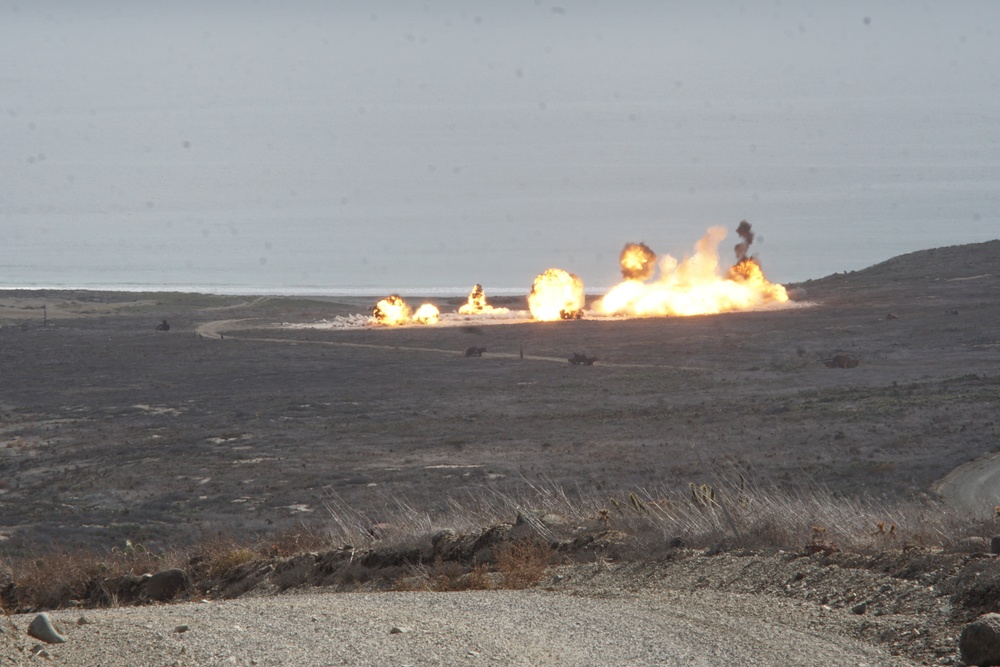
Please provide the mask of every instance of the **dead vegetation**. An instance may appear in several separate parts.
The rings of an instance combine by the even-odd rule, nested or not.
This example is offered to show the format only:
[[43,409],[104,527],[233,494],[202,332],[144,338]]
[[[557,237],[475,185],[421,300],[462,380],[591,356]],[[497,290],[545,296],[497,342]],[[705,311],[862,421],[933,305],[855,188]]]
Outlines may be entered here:
[[150,603],[145,586],[150,574],[172,568],[182,569],[191,583],[187,597],[236,597],[250,591],[273,592],[312,585],[340,590],[414,590],[443,591],[529,588],[544,582],[553,566],[590,563],[597,571],[624,563],[649,563],[693,553],[790,553],[805,557],[880,559],[887,554],[921,553],[938,559],[970,558],[971,568],[955,598],[962,609],[984,609],[1000,573],[993,560],[981,561],[998,519],[995,513],[976,518],[927,501],[904,505],[868,498],[844,498],[819,489],[808,495],[754,486],[742,469],[712,483],[690,483],[690,495],[640,490],[605,495],[595,490],[570,494],[555,484],[529,486],[530,491],[519,496],[487,492],[452,498],[449,512],[434,516],[400,499],[388,499],[374,517],[331,496],[324,521],[260,541],[213,535],[188,548],[153,552],[131,542],[107,552],[53,553],[36,557],[8,557],[2,591],[3,606],[9,612],[74,607],[94,607]]

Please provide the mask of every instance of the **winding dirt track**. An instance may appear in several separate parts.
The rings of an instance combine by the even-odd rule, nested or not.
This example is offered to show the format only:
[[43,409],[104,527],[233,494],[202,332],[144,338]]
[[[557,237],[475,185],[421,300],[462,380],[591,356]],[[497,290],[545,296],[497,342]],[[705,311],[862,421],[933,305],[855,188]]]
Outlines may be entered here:
[[957,507],[972,510],[980,510],[984,507],[996,506],[1000,507],[1000,451],[959,466],[939,481],[934,488],[947,504]]
[[[308,345],[405,351],[443,354],[449,356],[460,355],[453,349],[347,342],[325,340],[321,341],[267,337],[241,336],[229,336],[230,339],[279,344]],[[196,327],[195,332],[202,337],[220,339],[225,337],[224,331],[230,329],[239,329],[241,324],[251,321],[253,319],[231,319],[206,322]],[[567,364],[567,358],[536,355],[495,352],[489,352],[491,357]],[[710,369],[697,367],[659,364],[634,364],[612,363],[600,361],[600,365],[619,368],[666,368],[691,371],[706,371]]]

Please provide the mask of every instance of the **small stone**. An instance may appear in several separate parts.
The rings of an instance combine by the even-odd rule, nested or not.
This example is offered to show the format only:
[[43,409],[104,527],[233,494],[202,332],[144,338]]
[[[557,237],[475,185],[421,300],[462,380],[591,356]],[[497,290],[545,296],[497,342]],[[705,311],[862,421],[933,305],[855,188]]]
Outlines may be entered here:
[[66,642],[66,638],[62,634],[58,632],[48,614],[43,612],[35,617],[28,627],[28,635],[50,644]]
[[87,625],[92,623],[89,619],[84,616],[80,616],[76,622],[78,626],[80,626]]
[[182,633],[186,632],[190,629],[188,625],[184,624],[180,625],[179,625],[175,628],[174,632],[179,634]]
[[399,634],[411,632],[411,630],[409,627],[401,626],[395,626],[390,629],[390,634]]
[[851,609],[851,613],[858,615],[864,615],[867,611],[867,602],[862,602],[853,606]]

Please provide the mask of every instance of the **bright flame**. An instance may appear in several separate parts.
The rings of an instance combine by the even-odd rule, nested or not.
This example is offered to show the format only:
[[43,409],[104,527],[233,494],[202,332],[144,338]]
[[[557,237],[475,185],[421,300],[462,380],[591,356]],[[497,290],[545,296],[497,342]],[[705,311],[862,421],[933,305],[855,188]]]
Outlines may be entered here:
[[409,306],[402,297],[394,294],[379,301],[373,309],[372,314],[375,323],[388,326],[400,326],[411,322],[419,324],[433,324],[439,321],[440,315],[438,308],[428,303],[423,304],[412,314]]
[[493,307],[487,303],[485,292],[480,284],[476,284],[469,295],[467,303],[462,305],[459,309],[459,313],[465,315],[471,315],[487,313],[496,314],[500,314],[509,312],[508,308],[498,307]]
[[635,244],[631,242],[625,246],[620,256],[620,262],[622,275],[627,280],[634,280],[645,281],[652,277],[656,268],[656,253],[644,243]]
[[387,297],[379,301],[373,309],[372,316],[376,323],[391,326],[398,326],[407,323],[410,317],[410,308],[403,298],[395,294]]
[[551,268],[536,277],[528,298],[529,309],[533,318],[542,321],[554,321],[562,319],[577,319],[581,317],[585,303],[584,287],[582,281],[575,275],[560,269]]
[[765,300],[771,300],[784,303],[788,300],[787,290],[781,285],[767,281],[760,266],[754,258],[748,257],[741,260],[729,269],[729,279],[735,282],[742,282],[753,287],[764,296]]
[[[638,316],[690,315],[715,313],[759,307],[771,302],[786,302],[788,297],[784,287],[767,281],[755,259],[745,256],[722,277],[719,270],[718,245],[727,234],[723,227],[712,227],[696,245],[695,253],[679,263],[672,256],[665,256],[659,263],[660,276],[651,282],[637,278],[628,279],[615,287],[597,303],[598,310],[605,314],[622,314]],[[626,254],[623,250],[622,259],[622,270],[627,279]]]
[[414,322],[421,324],[434,324],[438,322],[440,318],[440,313],[437,307],[430,303],[426,303],[421,305],[413,315],[412,318]]

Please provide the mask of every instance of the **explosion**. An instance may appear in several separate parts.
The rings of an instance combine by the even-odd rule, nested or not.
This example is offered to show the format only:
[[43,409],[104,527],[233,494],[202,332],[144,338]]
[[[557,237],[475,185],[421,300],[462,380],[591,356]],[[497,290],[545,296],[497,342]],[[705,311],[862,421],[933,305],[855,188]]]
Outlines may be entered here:
[[645,281],[652,277],[655,271],[657,254],[644,243],[635,244],[629,243],[624,248],[620,256],[620,262],[622,275],[627,280]]
[[561,269],[551,268],[536,276],[528,299],[529,309],[533,318],[540,321],[551,321],[582,318],[585,299],[583,282],[575,275]]
[[[783,286],[767,280],[756,257],[749,253],[755,237],[750,224],[744,220],[735,229],[740,240],[734,247],[737,262],[728,268],[721,265],[718,249],[727,232],[723,227],[711,227],[696,244],[693,254],[680,261],[669,255],[660,257],[645,243],[626,243],[619,258],[623,280],[595,304],[593,314],[599,316],[685,316],[755,309],[771,304],[788,302],[789,298]],[[371,323],[389,326],[411,324],[449,324],[479,315],[501,315],[503,319],[524,317],[524,312],[489,305],[482,284],[476,284],[457,313],[441,314],[435,305],[424,303],[415,313],[399,295],[394,294],[379,301],[373,309]],[[552,321],[582,318],[586,302],[583,284],[579,277],[561,269],[551,268],[536,276],[528,298],[530,316],[537,321]]]
[[373,309],[372,316],[377,323],[390,326],[398,326],[408,322],[410,315],[410,308],[406,302],[400,296],[393,294],[379,301]]
[[507,308],[490,306],[487,302],[484,289],[481,284],[476,284],[469,295],[467,303],[462,305],[459,309],[459,313],[465,315],[471,315],[488,313],[495,314],[501,314],[510,312]]
[[[768,303],[789,301],[783,286],[767,281],[756,259],[747,254],[754,237],[749,223],[742,221],[737,230],[742,240],[736,247],[737,263],[728,270],[725,276],[719,273],[718,245],[726,235],[726,229],[713,226],[696,245],[695,253],[680,262],[670,256],[665,256],[659,263],[660,276],[651,282],[654,271],[649,271],[645,278],[635,271],[637,250],[644,244],[629,244],[622,253],[622,272],[626,280],[615,287],[596,305],[599,311],[608,315],[659,316],[708,314],[759,307]],[[656,256],[647,247],[642,257]]]
[[440,312],[434,305],[427,303],[421,305],[416,312],[411,314],[411,309],[404,299],[398,295],[393,294],[379,301],[373,309],[372,317],[376,324],[391,326],[398,326],[413,322],[420,324],[433,324],[439,322]]
[[433,324],[438,322],[440,318],[440,313],[437,307],[430,303],[426,303],[421,305],[413,315],[413,321],[420,324]]

